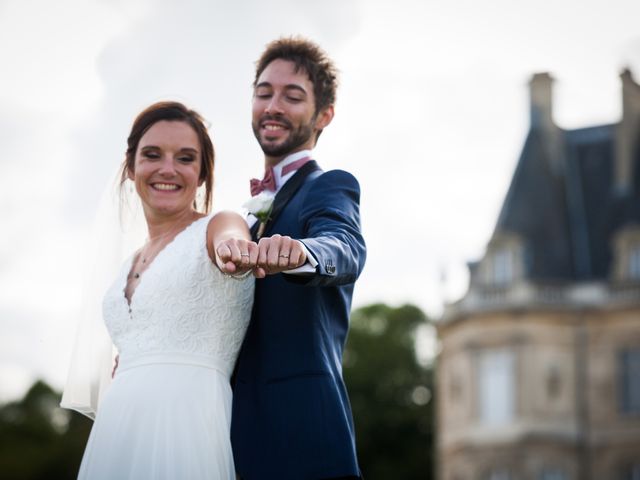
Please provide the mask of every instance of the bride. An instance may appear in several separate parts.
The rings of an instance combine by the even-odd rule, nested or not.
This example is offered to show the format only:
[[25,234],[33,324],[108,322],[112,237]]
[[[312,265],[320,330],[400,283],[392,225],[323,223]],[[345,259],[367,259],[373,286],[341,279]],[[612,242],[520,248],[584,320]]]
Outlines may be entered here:
[[[144,478],[235,479],[235,472],[230,442],[231,392],[229,380],[250,318],[254,285],[249,266],[256,264],[257,246],[251,242],[246,223],[239,215],[227,212],[208,216],[213,181],[214,151],[202,117],[178,102],[163,102],[152,105],[138,115],[133,124],[121,173],[121,189],[128,178],[132,180],[142,204],[148,232],[148,241],[126,261],[103,299],[103,318],[110,336],[118,351],[119,363],[112,383],[100,400],[100,405],[78,474],[80,479],[137,479]],[[196,192],[202,184],[205,192],[203,208],[197,209]],[[65,389],[62,406],[79,409]]]

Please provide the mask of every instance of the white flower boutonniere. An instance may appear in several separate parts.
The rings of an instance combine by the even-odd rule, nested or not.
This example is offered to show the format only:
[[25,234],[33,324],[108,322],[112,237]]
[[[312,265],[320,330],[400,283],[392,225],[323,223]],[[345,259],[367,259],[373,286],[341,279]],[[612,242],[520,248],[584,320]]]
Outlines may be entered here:
[[271,212],[272,212],[275,194],[272,192],[266,190],[253,197],[243,204],[243,208],[245,208],[253,215],[257,218],[260,224],[257,234],[257,238],[260,238],[264,232],[266,224],[270,218]]

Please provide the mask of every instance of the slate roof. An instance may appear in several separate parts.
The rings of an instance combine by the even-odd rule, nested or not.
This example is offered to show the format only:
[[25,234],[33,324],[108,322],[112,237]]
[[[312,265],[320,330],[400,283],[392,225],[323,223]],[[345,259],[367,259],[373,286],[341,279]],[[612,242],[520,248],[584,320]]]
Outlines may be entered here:
[[[640,222],[640,142],[636,142],[634,186],[629,193],[622,195],[614,188],[614,176],[616,124],[570,130],[560,130],[560,163],[549,149],[548,135],[540,128],[532,127],[528,134],[506,198],[496,226],[496,231],[507,231],[519,234],[524,241],[527,277],[534,280],[580,281],[606,279],[609,275],[612,260],[613,234],[624,225]],[[555,161],[562,168],[553,168]]]

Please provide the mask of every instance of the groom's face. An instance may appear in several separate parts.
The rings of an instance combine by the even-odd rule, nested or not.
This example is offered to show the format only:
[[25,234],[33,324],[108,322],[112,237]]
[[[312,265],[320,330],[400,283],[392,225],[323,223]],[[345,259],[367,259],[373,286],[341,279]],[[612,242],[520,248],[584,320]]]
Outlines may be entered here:
[[302,70],[295,72],[295,66],[293,62],[280,59],[276,59],[267,66],[259,77],[254,91],[253,102],[252,127],[254,134],[266,156],[278,159],[296,151],[313,148],[318,128],[313,86],[306,72]]

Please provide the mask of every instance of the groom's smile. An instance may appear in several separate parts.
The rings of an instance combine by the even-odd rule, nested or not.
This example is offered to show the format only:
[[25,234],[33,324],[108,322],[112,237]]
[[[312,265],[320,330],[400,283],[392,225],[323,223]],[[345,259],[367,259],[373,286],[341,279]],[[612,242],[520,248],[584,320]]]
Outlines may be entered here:
[[262,117],[261,125],[262,135],[264,137],[268,140],[276,140],[283,135],[287,133],[287,131],[291,129],[291,123],[283,118],[279,120],[272,119],[271,116],[266,115]]

